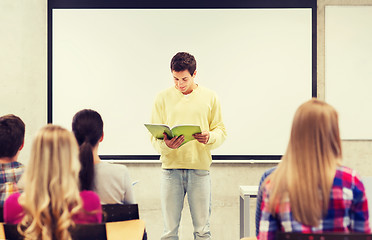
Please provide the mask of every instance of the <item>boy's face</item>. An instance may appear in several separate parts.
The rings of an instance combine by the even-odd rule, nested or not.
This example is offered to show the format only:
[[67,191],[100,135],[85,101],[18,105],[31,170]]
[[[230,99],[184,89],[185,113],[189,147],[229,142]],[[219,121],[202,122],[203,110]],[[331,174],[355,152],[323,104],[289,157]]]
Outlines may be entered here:
[[185,95],[186,95],[192,92],[196,87],[194,80],[196,74],[196,70],[192,76],[187,69],[183,71],[177,72],[176,71],[172,71],[173,76],[176,89],[178,90]]

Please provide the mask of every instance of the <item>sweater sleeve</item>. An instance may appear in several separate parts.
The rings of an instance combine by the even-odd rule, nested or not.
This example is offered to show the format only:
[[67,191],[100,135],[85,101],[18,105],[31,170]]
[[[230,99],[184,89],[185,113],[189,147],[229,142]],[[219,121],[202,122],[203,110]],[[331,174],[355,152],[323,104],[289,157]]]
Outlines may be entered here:
[[219,100],[217,96],[215,96],[215,97],[212,104],[211,114],[208,120],[210,128],[209,133],[210,131],[210,136],[209,140],[207,144],[210,148],[210,149],[214,149],[220,146],[225,140],[227,135],[224,123],[223,122],[222,117],[221,108]]
[[353,170],[352,182],[353,200],[352,206],[351,209],[351,231],[358,232],[370,233],[371,231],[369,224],[369,219],[368,204],[365,189],[360,177],[356,172],[357,171]]
[[124,184],[125,192],[124,199],[123,203],[129,204],[133,204],[135,203],[135,199],[134,195],[133,188],[131,180],[128,169],[125,165],[124,176]]
[[102,221],[102,209],[99,197],[95,192],[91,191],[82,191],[80,194],[83,204],[83,211],[80,212],[72,217],[75,223],[79,224],[94,223],[101,223]]
[[[164,114],[165,116],[164,110],[164,106],[163,102],[164,100],[158,95],[156,98],[152,111],[151,119],[151,123],[158,124],[164,124],[165,120],[163,118]],[[164,140],[158,139],[157,139],[150,134],[149,134],[151,138],[151,142],[153,146],[158,153],[162,155],[166,155],[173,151],[174,150],[170,148],[165,144]]]
[[276,166],[265,171],[261,177],[258,187],[258,189],[256,205],[255,221],[256,227],[256,236],[258,236],[260,223],[261,215],[261,206],[263,190],[264,185],[263,184],[266,179],[276,168]]
[[20,222],[22,219],[24,215],[24,212],[22,207],[18,202],[19,196],[20,198],[20,193],[13,193],[15,194],[11,194],[6,200],[4,204],[3,212],[4,222],[12,224],[16,224]]
[[261,209],[261,217],[259,227],[259,232],[257,238],[259,240],[274,240],[276,235],[276,232],[280,230],[279,229],[275,218],[270,212],[269,207],[269,198],[268,191],[266,187],[267,186],[263,186],[262,198]]

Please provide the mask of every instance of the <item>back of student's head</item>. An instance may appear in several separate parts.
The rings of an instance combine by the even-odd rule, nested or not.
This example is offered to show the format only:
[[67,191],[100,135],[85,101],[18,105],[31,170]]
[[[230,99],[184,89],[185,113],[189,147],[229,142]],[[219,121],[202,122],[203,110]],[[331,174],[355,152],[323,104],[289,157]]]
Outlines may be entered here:
[[171,63],[170,65],[171,71],[180,72],[186,70],[188,70],[191,76],[192,75],[193,75],[196,69],[196,61],[193,55],[190,54],[186,52],[179,52],[171,59]]
[[341,161],[342,153],[338,122],[338,115],[335,109],[330,105],[320,100],[314,98],[306,102],[299,107],[296,112],[293,120],[289,143],[285,155],[283,155],[282,160],[277,169],[269,178],[273,187],[270,199],[270,209],[274,212],[278,202],[280,202],[287,193],[291,203],[291,208],[294,218],[298,221],[306,225],[317,226],[328,209],[330,193],[336,168]]
[[5,158],[3,157],[11,158],[15,156],[22,145],[24,141],[25,129],[25,125],[23,121],[18,117],[10,114],[0,117],[0,158]]
[[78,146],[72,133],[61,127],[49,124],[40,130],[34,140],[32,146],[30,160],[25,173],[25,186],[24,191],[19,200],[26,213],[21,223],[26,229],[24,233],[30,237],[32,236],[36,239],[70,239],[69,228],[74,224],[70,216],[76,213],[81,209],[81,201],[79,193],[78,180],[78,175],[80,168],[80,164],[78,158]]
[[289,146],[292,154],[295,154],[301,157],[292,159],[296,161],[301,161],[302,157],[308,156],[312,155],[311,159],[317,159],[317,163],[313,161],[311,163],[320,165],[324,164],[328,161],[332,161],[341,158],[341,141],[339,132],[338,117],[337,111],[330,105],[323,101],[313,98],[300,106],[296,112],[294,118],[290,138],[290,142]]
[[93,148],[97,145],[101,138],[103,134],[103,122],[101,117],[99,113],[93,110],[89,109],[85,109],[76,113],[73,118],[72,125],[72,129],[75,136],[80,147],[80,152],[79,157],[82,167],[79,177],[80,178],[81,190],[93,190],[94,178]]

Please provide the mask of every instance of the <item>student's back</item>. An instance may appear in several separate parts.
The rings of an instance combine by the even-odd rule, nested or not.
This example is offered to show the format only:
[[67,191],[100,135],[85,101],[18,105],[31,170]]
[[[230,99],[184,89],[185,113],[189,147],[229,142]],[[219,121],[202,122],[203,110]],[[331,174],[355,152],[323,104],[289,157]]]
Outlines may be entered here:
[[268,205],[268,200],[270,189],[270,181],[265,187],[263,196],[264,200],[262,204],[262,215],[260,223],[259,239],[274,239],[275,231],[313,233],[322,232],[361,232],[370,233],[367,202],[363,184],[359,176],[354,170],[344,166],[339,166],[336,171],[335,178],[331,190],[329,206],[325,216],[321,219],[320,224],[316,226],[312,226],[304,224],[294,218],[291,208],[292,205],[288,197],[281,203],[286,207],[282,210],[279,210],[275,217],[269,212]]
[[129,171],[125,165],[114,164],[108,163],[102,161],[94,165],[95,170],[94,189],[100,197],[102,204],[127,203],[135,203],[135,201],[132,189],[132,184],[129,175]]
[[17,185],[17,183],[24,171],[24,167],[21,163],[17,162],[19,153],[22,148],[24,143],[25,125],[22,120],[18,117],[14,115],[7,115],[0,117],[0,205],[2,206],[9,195],[13,193],[19,192]]
[[71,239],[70,232],[75,223],[98,223],[102,221],[102,211],[100,201],[98,195],[91,191],[87,191],[79,192],[78,181],[78,175],[80,168],[80,164],[78,158],[78,146],[74,137],[69,131],[61,127],[52,125],[48,125],[40,130],[33,143],[29,162],[24,175],[25,186],[22,194],[17,193],[13,194],[5,201],[4,208],[4,221],[8,223],[20,223],[22,229],[27,239],[58,240]]
[[277,231],[310,233],[308,232],[370,232],[367,201],[364,187],[359,175],[354,170],[340,165],[342,155],[338,124],[338,116],[333,107],[317,99],[313,99],[300,106],[294,117],[290,139],[287,150],[276,170],[268,176],[263,189],[263,199],[261,207],[262,213],[260,222],[258,240],[274,239]]
[[100,197],[102,204],[127,203],[135,203],[129,172],[126,166],[117,164],[106,163],[101,160],[98,154],[98,150],[99,144],[103,139],[104,134],[103,129],[103,122],[99,113],[93,110],[87,109],[83,109],[74,115],[72,125],[72,129],[80,147],[80,154],[79,156],[82,167],[80,174],[81,190],[94,190]]

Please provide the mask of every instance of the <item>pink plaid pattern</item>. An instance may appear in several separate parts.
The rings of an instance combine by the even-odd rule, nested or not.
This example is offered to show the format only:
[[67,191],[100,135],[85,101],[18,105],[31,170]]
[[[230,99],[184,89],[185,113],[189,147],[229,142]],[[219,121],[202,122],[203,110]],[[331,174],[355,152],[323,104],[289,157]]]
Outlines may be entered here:
[[260,221],[260,226],[258,240],[271,240],[275,239],[276,232],[280,231],[289,232],[314,233],[325,232],[361,232],[370,233],[368,209],[368,205],[363,183],[361,182],[360,177],[355,170],[342,166],[337,168],[336,173],[331,191],[328,212],[317,227],[306,226],[295,220],[291,212],[291,206],[288,198],[283,201],[283,209],[274,216],[269,212],[268,205],[269,192],[268,190],[270,183],[265,186],[263,190],[263,199],[261,207],[262,214]]
[[16,183],[18,182],[20,178],[24,171],[24,165],[18,162],[11,162],[9,163],[4,163],[0,164],[0,206],[4,206],[3,205],[7,197],[13,193],[15,193],[19,191],[19,190]]

